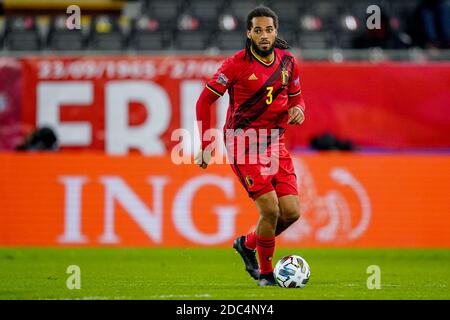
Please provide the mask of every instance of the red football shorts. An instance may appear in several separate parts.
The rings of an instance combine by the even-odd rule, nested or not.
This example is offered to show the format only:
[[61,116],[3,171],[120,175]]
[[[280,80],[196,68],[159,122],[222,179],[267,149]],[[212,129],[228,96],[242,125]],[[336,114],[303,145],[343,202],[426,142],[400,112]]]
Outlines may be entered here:
[[[260,196],[274,190],[278,197],[289,195],[298,195],[297,183],[297,179],[291,157],[284,144],[284,142],[270,147],[272,147],[268,156],[250,162],[248,153],[245,158],[247,160],[243,163],[235,158],[231,162],[231,166],[234,172],[248,193],[249,197],[255,200]],[[275,153],[274,148],[278,150]]]

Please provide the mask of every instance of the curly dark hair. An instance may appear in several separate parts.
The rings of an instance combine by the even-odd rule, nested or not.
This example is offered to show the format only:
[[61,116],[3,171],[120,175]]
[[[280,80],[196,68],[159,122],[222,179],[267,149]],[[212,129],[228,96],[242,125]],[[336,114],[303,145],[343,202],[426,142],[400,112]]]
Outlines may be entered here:
[[[246,20],[247,30],[251,30],[252,26],[252,19],[255,17],[269,17],[273,19],[275,29],[278,29],[279,22],[278,15],[274,11],[269,8],[265,6],[258,6],[249,12]],[[281,49],[288,49],[289,47],[288,42],[283,39],[276,37],[274,47]],[[248,55],[250,62],[252,59],[250,52],[251,44],[252,44],[251,39],[247,38],[245,46],[245,51],[244,60]]]

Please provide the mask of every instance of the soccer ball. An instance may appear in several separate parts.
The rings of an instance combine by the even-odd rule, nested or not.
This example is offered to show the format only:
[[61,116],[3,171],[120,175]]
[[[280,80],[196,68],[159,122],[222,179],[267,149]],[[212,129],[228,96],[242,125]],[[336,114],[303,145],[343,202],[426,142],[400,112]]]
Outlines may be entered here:
[[288,255],[279,260],[274,269],[274,276],[277,282],[280,287],[289,288],[301,288],[305,287],[309,279],[310,275],[310,268],[306,260],[301,257],[297,255]]

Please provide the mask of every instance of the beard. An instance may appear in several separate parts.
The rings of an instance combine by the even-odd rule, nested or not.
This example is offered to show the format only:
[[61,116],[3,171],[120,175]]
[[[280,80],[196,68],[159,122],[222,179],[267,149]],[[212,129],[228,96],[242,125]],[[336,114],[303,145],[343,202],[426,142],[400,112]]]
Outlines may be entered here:
[[256,54],[257,53],[260,56],[264,58],[265,57],[269,56],[274,51],[275,43],[275,41],[269,49],[265,50],[259,49],[258,45],[251,39],[251,44],[252,48]]

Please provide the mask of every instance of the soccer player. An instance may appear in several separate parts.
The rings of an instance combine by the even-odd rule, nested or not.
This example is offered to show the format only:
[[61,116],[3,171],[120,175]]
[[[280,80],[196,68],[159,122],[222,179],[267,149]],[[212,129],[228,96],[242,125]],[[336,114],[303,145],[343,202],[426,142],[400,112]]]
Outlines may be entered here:
[[[278,170],[271,172],[267,170],[267,163],[258,160],[254,163],[248,163],[251,148],[245,144],[244,150],[246,162],[240,163],[232,160],[231,167],[257,208],[259,217],[255,231],[235,239],[233,246],[243,259],[247,272],[258,281],[258,286],[270,286],[276,284],[273,274],[272,259],[275,247],[275,238],[299,218],[300,214],[296,176],[291,158],[284,144],[284,133],[288,124],[297,125],[304,121],[305,104],[301,93],[299,73],[296,59],[286,50],[288,46],[285,41],[277,37],[278,23],[278,16],[269,8],[261,6],[252,10],[247,17],[247,36],[245,49],[226,59],[202,92],[196,104],[197,119],[202,140],[200,153],[196,157],[196,163],[205,170],[212,156],[207,147],[210,142],[204,132],[210,128],[210,105],[228,90],[230,99],[226,122],[224,127],[225,137],[229,137],[231,132],[256,130],[259,141],[264,137],[268,141],[266,150],[269,158],[278,157]],[[227,157],[236,160],[237,152],[234,143],[226,139]],[[278,139],[271,140],[269,136],[273,129],[278,130]],[[256,259],[256,251],[259,259]]]

